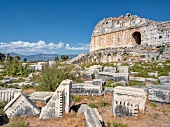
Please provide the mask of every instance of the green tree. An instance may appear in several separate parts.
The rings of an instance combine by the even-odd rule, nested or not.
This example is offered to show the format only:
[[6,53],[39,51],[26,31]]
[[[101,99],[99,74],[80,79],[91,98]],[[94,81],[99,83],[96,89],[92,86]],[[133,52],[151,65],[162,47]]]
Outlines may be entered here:
[[33,80],[38,83],[39,83],[39,86],[37,86],[37,90],[44,91],[55,91],[62,81],[66,79],[74,79],[74,76],[70,73],[71,69],[71,68],[63,66],[57,66],[59,67],[46,68],[42,71],[41,76],[35,76]]
[[69,59],[69,56],[67,55],[61,55],[61,60],[64,61]]
[[3,62],[4,61],[6,56],[4,56],[6,55],[0,52],[0,61]]
[[57,61],[59,60],[58,56],[56,56],[54,60]]
[[13,59],[13,57],[9,55],[9,52],[7,55],[7,61],[12,61]]
[[159,54],[163,54],[163,53],[165,49],[164,47],[160,47],[158,50]]
[[20,61],[20,56],[16,56],[15,55],[14,60],[19,61]]
[[27,58],[23,58],[25,59],[22,61],[27,62]]

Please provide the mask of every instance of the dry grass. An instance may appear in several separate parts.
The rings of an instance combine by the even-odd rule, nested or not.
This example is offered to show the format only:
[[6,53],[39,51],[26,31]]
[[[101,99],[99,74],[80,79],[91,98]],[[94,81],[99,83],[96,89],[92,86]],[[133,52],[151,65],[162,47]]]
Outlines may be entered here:
[[[147,100],[145,113],[143,114],[140,113],[137,117],[132,117],[118,118],[113,116],[112,112],[112,108],[111,104],[112,100],[112,96],[110,95],[104,95],[106,96],[93,97],[85,96],[81,96],[81,100],[80,98],[79,102],[74,102],[71,104],[76,105],[83,103],[87,103],[89,105],[92,103],[98,103],[102,101],[106,101],[109,103],[105,106],[99,106],[98,109],[101,115],[105,122],[105,123],[109,122],[111,123],[114,121],[120,122],[121,123],[126,124],[130,127],[170,127],[170,105],[168,104],[156,104],[156,107],[152,106],[150,101]],[[86,127],[86,123],[85,121],[84,114],[76,114],[72,109],[71,112],[63,115],[63,118],[59,118],[48,120],[39,120],[39,116],[33,117],[26,117],[16,118],[19,120],[23,120],[27,123],[32,127]],[[45,104],[38,102],[35,103],[40,107],[44,107],[46,105]]]

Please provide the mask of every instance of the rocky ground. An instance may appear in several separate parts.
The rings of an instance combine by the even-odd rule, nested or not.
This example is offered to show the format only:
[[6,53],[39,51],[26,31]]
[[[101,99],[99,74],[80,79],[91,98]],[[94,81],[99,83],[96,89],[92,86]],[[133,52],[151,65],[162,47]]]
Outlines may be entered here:
[[[80,104],[85,103],[94,108],[97,108],[105,122],[106,127],[111,127],[112,123],[116,121],[116,122],[124,124],[120,127],[125,127],[125,125],[129,126],[130,127],[170,127],[170,105],[166,104],[154,103],[147,101],[146,105],[146,109],[144,114],[140,114],[136,117],[117,118],[113,116],[112,111],[112,107],[111,103],[112,99],[112,95],[106,95],[104,96],[100,96],[96,97],[90,96],[73,96],[73,100],[71,112],[67,114],[64,114],[63,118],[60,118],[48,120],[39,120],[39,116],[33,117],[24,117],[16,118],[13,120],[9,120],[9,124],[10,124],[15,121],[20,121],[24,120],[27,124],[28,125],[32,127],[86,127],[86,124],[85,119],[83,114],[76,114],[77,108]],[[44,104],[40,102],[36,103],[39,107],[43,107],[46,105]],[[31,93],[31,91],[35,91],[30,89],[28,90],[24,90],[25,93]]]

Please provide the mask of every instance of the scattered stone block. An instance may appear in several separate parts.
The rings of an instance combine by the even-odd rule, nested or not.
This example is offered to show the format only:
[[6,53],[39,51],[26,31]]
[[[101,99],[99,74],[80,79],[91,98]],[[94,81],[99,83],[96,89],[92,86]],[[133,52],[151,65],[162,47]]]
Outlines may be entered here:
[[103,72],[99,72],[96,78],[99,79],[103,79],[101,80],[105,81],[110,79],[116,82],[123,81],[125,81],[127,84],[129,80],[129,73],[117,73]]
[[104,126],[104,122],[97,109],[94,109],[85,104],[82,104],[78,110],[78,113],[84,113],[84,114],[86,121],[87,127],[103,127]]
[[8,117],[9,118],[13,118],[17,116],[35,116],[40,113],[40,109],[28,98],[27,97],[27,96],[22,93],[17,93],[17,95],[16,93],[14,97],[4,108],[4,110]]
[[129,73],[130,71],[129,67],[127,66],[117,66],[117,69],[119,73]]
[[170,85],[170,76],[162,76],[158,78],[159,81],[161,85]]
[[103,95],[102,93],[102,89],[103,83],[101,79],[95,79],[92,81],[87,81],[83,83],[77,83],[72,85],[72,87],[71,91],[73,95],[78,95],[93,96],[99,96]]
[[148,99],[152,101],[164,103],[170,103],[170,86],[168,85],[150,85],[152,86],[147,86],[149,87],[148,92]]
[[106,94],[104,95],[108,94],[112,94],[113,96],[113,92],[114,88],[112,87],[105,87],[104,93]]
[[62,116],[64,112],[67,113],[69,112],[71,103],[71,93],[72,81],[70,80],[65,80],[61,82],[61,83],[54,93],[52,97],[49,101],[45,107],[43,107],[40,115],[40,119],[46,119],[57,118],[62,117]]
[[95,78],[93,73],[91,72],[84,72],[82,75],[83,78],[89,81],[93,80]]
[[35,92],[29,95],[29,99],[31,99],[33,101],[41,101],[39,102],[47,103],[53,95],[55,93],[53,92]]
[[1,88],[0,91],[0,102],[7,102],[11,101],[14,97],[14,95],[17,93],[19,93],[23,90],[21,89],[7,88]]
[[108,66],[110,67],[106,66],[105,66],[103,70],[103,72],[109,72],[116,73],[116,69],[117,71],[116,67],[114,67]]
[[146,100],[146,93],[145,91],[141,89],[128,87],[123,87],[119,86],[114,88],[114,94],[112,102],[112,106],[113,110],[112,109],[114,116],[122,117],[127,116],[136,116],[138,114],[138,110],[139,110],[143,113],[144,113]]
[[148,75],[149,76],[158,77],[158,72],[156,70],[156,73],[149,72]]

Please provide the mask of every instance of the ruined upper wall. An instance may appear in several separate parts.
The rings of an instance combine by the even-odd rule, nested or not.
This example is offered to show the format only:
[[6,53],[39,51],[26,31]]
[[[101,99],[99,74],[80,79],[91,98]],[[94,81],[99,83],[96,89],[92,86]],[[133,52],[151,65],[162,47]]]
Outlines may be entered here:
[[155,21],[150,20],[143,18],[140,17],[136,15],[132,15],[128,13],[127,12],[126,16],[121,16],[117,18],[105,18],[102,20],[95,26],[92,36],[97,36],[113,32],[129,29],[136,28],[149,25],[152,23],[155,23]]

